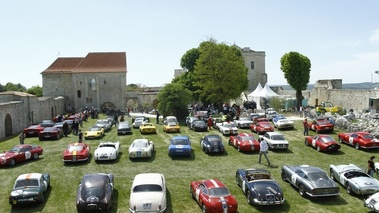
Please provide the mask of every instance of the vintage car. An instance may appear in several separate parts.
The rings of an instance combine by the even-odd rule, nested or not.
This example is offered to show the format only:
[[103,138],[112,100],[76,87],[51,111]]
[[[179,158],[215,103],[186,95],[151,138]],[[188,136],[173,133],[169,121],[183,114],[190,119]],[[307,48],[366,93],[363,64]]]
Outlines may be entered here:
[[294,129],[294,122],[281,115],[278,115],[278,117],[273,118],[272,122],[275,128],[279,129],[277,130],[286,129]]
[[164,118],[163,123],[163,124],[167,124],[169,122],[173,122],[178,123],[177,118],[174,116],[168,116]]
[[266,132],[262,137],[267,143],[269,147],[269,149],[288,149],[289,144],[287,140],[284,137],[282,133],[278,132]]
[[150,118],[142,115],[139,116],[133,117],[132,118],[132,123],[134,123],[136,119],[137,120],[138,118],[138,120],[142,120],[144,122],[150,122]]
[[272,132],[274,131],[274,127],[270,122],[266,121],[261,121],[250,125],[250,127],[251,131],[257,133],[259,135],[265,134],[267,132]]
[[250,128],[250,125],[254,123],[253,122],[251,118],[249,117],[240,117],[239,119],[234,121],[235,124],[238,128],[242,129],[246,128]]
[[168,121],[170,122],[166,122],[163,126],[163,132],[169,133],[176,132],[180,132],[180,127],[178,123],[176,122]]
[[169,156],[191,156],[192,154],[192,149],[191,142],[188,136],[173,136],[170,140],[169,144],[168,153]]
[[223,123],[218,123],[217,126],[218,130],[225,136],[226,135],[237,135],[238,133],[238,129],[234,123],[230,122],[221,122]]
[[364,201],[364,206],[370,209],[371,212],[379,212],[379,192],[376,193],[371,195],[366,199]]
[[283,204],[285,200],[282,189],[277,182],[273,179],[271,174],[268,170],[264,169],[259,169],[252,168],[248,169],[238,169],[236,172],[236,184],[240,187],[247,198],[248,203],[251,205],[278,205]]
[[37,160],[42,153],[43,153],[43,149],[41,146],[32,144],[21,144],[13,147],[9,150],[4,152],[5,153],[0,153],[0,166],[8,166],[13,167],[16,163],[20,163],[24,161],[32,159]]
[[334,140],[334,138],[328,135],[320,134],[322,135],[310,136],[306,136],[304,141],[306,146],[311,146],[317,149],[317,151],[337,151],[339,150],[341,146]]
[[135,129],[139,129],[140,125],[146,122],[149,122],[143,117],[139,117],[135,118],[135,119],[132,124],[132,127]]
[[59,122],[55,123],[55,124],[54,128],[55,127],[62,131],[63,133],[63,124],[66,122],[67,122],[68,126],[68,130],[67,133],[70,134],[71,134],[72,130],[72,123],[74,122],[63,121],[64,122]]
[[129,123],[128,121],[122,121],[124,122],[119,122],[117,128],[117,134],[119,135],[132,134],[132,128]]
[[38,136],[40,141],[45,140],[54,139],[59,140],[62,136],[63,138],[63,131],[62,131],[56,127],[52,126],[54,127],[47,127],[43,129],[43,130],[38,133]]
[[257,117],[264,118],[265,118],[266,112],[264,109],[254,109],[254,113],[255,113],[259,116]]
[[338,186],[332,179],[328,177],[326,173],[320,168],[307,165],[295,165],[293,166],[282,166],[281,177],[283,181],[288,182],[298,189],[299,194],[303,197],[318,197],[337,196],[341,193]]
[[103,138],[105,134],[105,132],[104,128],[96,125],[95,125],[91,127],[86,131],[84,133],[84,138],[87,139]]
[[152,156],[154,151],[154,145],[153,141],[148,141],[148,139],[135,139],[132,143],[129,148],[129,158],[148,158]]
[[281,119],[288,119],[282,114],[277,114],[275,115],[277,116],[273,117],[272,122],[274,123]]
[[191,129],[191,125],[194,120],[200,120],[198,117],[194,116],[188,116],[187,118],[186,116],[186,121],[185,122],[188,128]]
[[357,150],[362,148],[363,149],[374,149],[379,148],[379,140],[372,135],[371,133],[367,132],[353,132],[351,133],[339,133],[338,135],[338,139],[340,143],[345,143],[349,145],[354,146]]
[[225,151],[224,145],[222,141],[222,138],[218,135],[213,134],[211,135],[206,135],[200,139],[200,148],[206,153],[224,153]]
[[206,122],[203,120],[194,120],[191,124],[191,130],[196,131],[208,131],[208,127]]
[[90,150],[90,146],[89,144],[81,143],[70,143],[66,148],[63,153],[62,160],[63,158],[64,163],[73,162],[87,161],[88,160],[90,155],[91,155]]
[[266,111],[266,118],[270,121],[272,121],[275,116],[276,118],[277,112],[274,110],[268,110],[270,111]]
[[26,137],[38,137],[39,132],[43,130],[45,128],[43,127],[42,126],[38,124],[39,125],[32,125],[26,128],[24,128],[23,133],[24,133]]
[[202,209],[202,212],[211,213],[217,213],[221,212],[230,213],[236,213],[238,208],[238,203],[236,199],[230,192],[224,183],[219,180],[215,179],[206,179],[208,180],[191,181],[190,186],[190,192],[193,199],[196,200],[199,205]]
[[110,120],[106,119],[100,119],[102,120],[97,120],[96,124],[95,125],[100,127],[104,129],[105,132],[107,132],[111,130],[112,126],[112,122]]
[[79,185],[76,198],[76,207],[78,212],[84,212],[88,211],[92,212],[96,211],[107,212],[109,211],[112,205],[112,201],[114,185],[114,177],[112,173],[108,174],[102,173],[95,173],[91,174],[85,174],[82,179]]
[[329,132],[329,133],[333,132],[334,128],[334,125],[327,120],[325,119],[319,119],[308,122],[308,126],[310,130],[315,131],[317,133],[324,133]]
[[42,203],[45,201],[45,197],[50,186],[50,175],[47,173],[42,174],[40,173],[28,173],[19,175],[15,182],[12,190],[9,197],[9,203],[12,205],[26,204],[35,203]]
[[238,135],[234,136],[230,136],[228,143],[229,145],[233,145],[239,152],[252,151],[259,151],[260,149],[260,144],[253,134],[249,133],[239,133]]
[[155,173],[140,173],[135,176],[132,183],[130,195],[129,206],[129,210],[131,213],[144,212],[157,212],[161,213],[165,212],[167,208],[167,204],[166,187],[165,178],[163,174]]
[[95,161],[114,160],[116,160],[119,154],[120,150],[120,143],[119,141],[115,142],[107,142],[101,141],[98,146],[94,152],[94,157]]
[[145,123],[143,123],[139,126],[139,130],[141,134],[156,133],[157,133],[156,127],[151,123],[143,122]]
[[44,128],[49,127],[53,127],[55,124],[55,122],[51,120],[43,120],[40,124],[40,126]]
[[348,194],[366,195],[370,195],[379,192],[379,180],[368,175],[367,173],[357,166],[353,164],[347,164],[335,165],[331,164],[330,167],[330,177],[334,180],[338,182],[344,187],[345,187]]

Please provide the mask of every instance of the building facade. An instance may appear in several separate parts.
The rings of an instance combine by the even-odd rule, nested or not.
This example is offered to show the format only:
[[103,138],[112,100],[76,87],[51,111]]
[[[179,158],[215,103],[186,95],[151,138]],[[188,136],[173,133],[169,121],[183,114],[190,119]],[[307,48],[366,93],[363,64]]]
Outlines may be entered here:
[[263,87],[267,82],[267,75],[265,71],[265,52],[263,51],[256,51],[252,50],[248,47],[240,48],[240,49],[245,62],[245,66],[248,68],[248,91],[250,92],[255,90],[260,82]]

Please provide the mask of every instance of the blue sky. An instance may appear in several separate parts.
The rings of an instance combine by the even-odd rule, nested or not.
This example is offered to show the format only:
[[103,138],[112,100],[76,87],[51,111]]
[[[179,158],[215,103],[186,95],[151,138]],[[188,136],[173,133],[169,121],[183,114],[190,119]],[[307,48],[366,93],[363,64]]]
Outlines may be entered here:
[[8,82],[20,83],[28,88],[37,85],[42,86],[42,77],[40,73],[59,57],[84,57],[90,52],[127,52],[127,84],[134,83],[149,86],[161,86],[172,81],[174,70],[180,68],[180,59],[187,50],[198,47],[200,43],[211,38],[221,42],[250,48],[257,51],[266,51],[266,71],[269,85],[287,84],[280,69],[280,58],[287,52],[296,51],[308,57],[312,62],[310,84],[320,79],[342,79],[344,83],[379,82],[379,75],[374,73],[379,67],[379,0],[229,0],[193,0],[189,1],[169,0],[150,1],[146,0],[133,1],[127,0],[106,1],[94,0],[67,1],[49,0],[32,1],[28,0],[0,1],[0,69],[1,75],[0,84],[4,85]]

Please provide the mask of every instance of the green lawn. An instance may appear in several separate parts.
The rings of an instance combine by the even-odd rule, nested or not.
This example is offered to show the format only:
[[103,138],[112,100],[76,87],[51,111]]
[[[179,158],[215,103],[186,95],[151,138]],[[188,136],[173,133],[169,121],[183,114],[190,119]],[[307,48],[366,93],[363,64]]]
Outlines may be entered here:
[[[166,179],[168,194],[168,213],[174,212],[185,213],[201,212],[200,208],[189,194],[189,185],[192,180],[196,180],[213,178],[218,179],[225,183],[238,200],[240,213],[253,212],[369,212],[363,205],[364,196],[354,196],[347,194],[345,189],[340,186],[342,196],[335,198],[328,198],[314,199],[302,198],[290,184],[281,180],[280,173],[282,165],[290,165],[307,164],[320,167],[328,172],[330,164],[340,164],[353,163],[365,169],[369,157],[373,154],[377,156],[378,150],[368,151],[357,150],[344,144],[339,152],[330,154],[317,152],[314,148],[305,147],[301,121],[295,121],[296,129],[288,131],[281,131],[290,143],[289,151],[270,151],[269,156],[274,166],[270,167],[263,164],[258,164],[258,153],[240,153],[234,148],[227,145],[228,137],[224,137],[224,143],[226,147],[226,153],[222,155],[206,155],[199,149],[199,141],[202,135],[212,133],[221,134],[215,130],[205,133],[192,132],[185,126],[181,126],[181,134],[190,136],[193,146],[193,156],[189,158],[177,158],[171,159],[167,154],[168,142],[171,137],[179,134],[167,134],[162,131],[163,125],[157,125],[158,135],[142,135],[135,129],[132,135],[118,136],[115,128],[106,134],[102,141],[120,141],[122,154],[116,162],[96,164],[93,159],[86,163],[71,164],[65,166],[62,161],[62,153],[67,144],[77,141],[77,136],[71,135],[67,138],[63,138],[58,141],[38,141],[38,138],[27,138],[24,143],[40,144],[44,149],[44,153],[39,160],[18,164],[13,168],[0,168],[1,179],[0,186],[3,190],[0,191],[0,212],[50,212],[69,213],[76,212],[75,204],[77,187],[83,175],[87,173],[101,172],[106,173],[113,173],[115,177],[115,189],[112,212],[128,212],[130,189],[133,177],[138,173],[153,172],[163,173]],[[235,173],[238,168],[263,168],[269,169],[284,191],[286,201],[284,205],[273,207],[253,207],[248,204],[241,190],[235,183]],[[16,177],[21,174],[30,172],[51,173],[51,190],[45,203],[40,205],[24,207],[12,207],[8,202],[8,197]],[[131,161],[128,157],[128,147],[135,138],[148,138],[154,142],[156,151],[152,159]],[[0,143],[0,151],[7,150],[19,142],[16,136]],[[99,140],[86,140],[91,146],[91,152],[94,152]],[[89,122],[84,122],[83,131],[96,121],[89,118]],[[336,138],[337,130],[332,134]],[[246,133],[251,130],[241,130]],[[314,131],[309,133],[315,135]],[[152,122],[156,122],[153,117]]]

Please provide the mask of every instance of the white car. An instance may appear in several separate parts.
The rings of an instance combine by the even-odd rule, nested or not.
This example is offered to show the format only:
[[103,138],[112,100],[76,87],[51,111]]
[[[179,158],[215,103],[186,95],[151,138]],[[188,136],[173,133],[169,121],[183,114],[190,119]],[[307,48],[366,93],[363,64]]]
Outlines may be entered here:
[[262,137],[267,143],[270,149],[288,149],[289,144],[288,142],[281,133],[277,132],[266,132]]
[[239,119],[234,121],[235,125],[239,128],[241,129],[242,128],[250,128],[250,125],[254,123],[253,122],[250,117],[240,117]]
[[379,192],[376,193],[370,196],[366,199],[364,201],[364,206],[368,208],[373,212],[379,212]]
[[283,119],[273,120],[273,123],[274,127],[280,130],[281,129],[294,129],[294,122],[291,120],[285,118]]
[[146,140],[148,139],[135,139],[132,143],[129,148],[129,158],[142,158],[151,157],[154,151],[154,143],[151,141]]
[[95,161],[112,160],[116,160],[118,156],[120,147],[120,142],[118,141],[116,142],[100,142],[98,146],[94,152],[94,157]]
[[224,122],[222,123],[218,123],[216,124],[220,132],[224,135],[237,135],[238,133],[238,129],[235,124],[236,123],[228,122]]
[[133,123],[132,125],[134,129],[139,128],[141,124],[145,122],[145,119],[143,118],[136,118]]
[[166,211],[167,206],[166,189],[165,178],[163,174],[155,173],[140,173],[142,174],[137,174],[134,178],[131,189],[129,204],[129,209],[131,213],[142,212],[157,212],[162,213]]
[[103,120],[97,120],[96,124],[94,125],[101,127],[102,129],[103,127],[106,132],[111,130],[112,126],[112,122],[110,120],[106,119],[101,119]]
[[271,111],[267,111],[266,114],[266,119],[267,117],[269,121],[273,121],[272,120],[277,114],[277,112],[272,110]]

